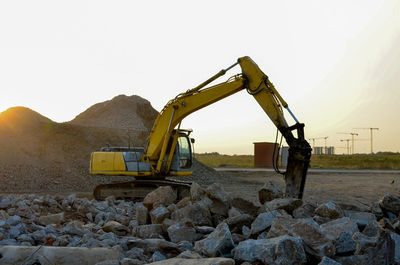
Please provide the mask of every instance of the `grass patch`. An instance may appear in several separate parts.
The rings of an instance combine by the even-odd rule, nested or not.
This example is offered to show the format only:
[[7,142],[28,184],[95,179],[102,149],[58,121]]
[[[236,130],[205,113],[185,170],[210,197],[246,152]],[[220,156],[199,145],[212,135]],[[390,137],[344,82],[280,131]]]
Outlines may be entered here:
[[[381,154],[369,155],[364,154],[350,155],[313,155],[311,158],[311,168],[325,168],[358,169],[400,169],[400,153],[379,153]],[[213,167],[254,167],[254,155],[225,155],[215,152],[211,153],[195,154],[196,159],[208,166]]]
[[220,154],[216,152],[212,152],[214,153],[209,153],[195,154],[195,158],[202,163],[210,167],[253,167],[254,165],[254,160],[253,155],[228,155]]

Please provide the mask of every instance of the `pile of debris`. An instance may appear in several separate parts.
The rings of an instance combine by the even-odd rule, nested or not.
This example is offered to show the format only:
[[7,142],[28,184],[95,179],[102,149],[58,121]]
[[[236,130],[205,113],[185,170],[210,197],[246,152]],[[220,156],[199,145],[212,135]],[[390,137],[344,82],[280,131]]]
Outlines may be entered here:
[[[25,245],[32,252],[38,248],[34,246],[80,247],[78,251],[93,251],[99,247],[117,254],[103,255],[103,260],[97,260],[98,264],[146,264],[152,262],[159,264],[233,264],[237,263],[288,264],[400,264],[400,221],[398,217],[400,212],[400,197],[388,193],[377,203],[365,208],[351,204],[339,204],[332,201],[317,206],[292,198],[285,198],[278,184],[269,181],[259,192],[260,204],[256,205],[241,198],[231,198],[220,184],[213,184],[204,189],[200,185],[193,183],[190,190],[190,196],[177,201],[177,196],[170,186],[160,187],[147,195],[143,202],[136,202],[117,200],[110,196],[104,201],[89,200],[71,195],[67,197],[28,195],[10,195],[0,197],[0,262],[7,265],[11,258],[7,253],[12,244],[21,250],[17,256],[13,251],[14,262],[22,263],[30,253],[22,254]],[[33,254],[31,258],[46,259],[44,247]],[[68,255],[70,264],[74,264],[75,255]],[[72,248],[65,248],[68,252]]]

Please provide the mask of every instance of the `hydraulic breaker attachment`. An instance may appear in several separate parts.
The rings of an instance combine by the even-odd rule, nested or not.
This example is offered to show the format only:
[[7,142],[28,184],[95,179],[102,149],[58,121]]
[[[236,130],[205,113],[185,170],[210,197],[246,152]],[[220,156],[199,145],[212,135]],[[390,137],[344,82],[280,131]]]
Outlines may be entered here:
[[[312,149],[309,144],[304,138],[304,124],[298,123],[290,127],[289,127],[284,135],[288,143],[289,147],[289,154],[287,168],[285,174],[286,190],[285,192],[287,197],[302,199],[306,178],[311,156]],[[291,131],[296,129],[298,138],[294,138]]]

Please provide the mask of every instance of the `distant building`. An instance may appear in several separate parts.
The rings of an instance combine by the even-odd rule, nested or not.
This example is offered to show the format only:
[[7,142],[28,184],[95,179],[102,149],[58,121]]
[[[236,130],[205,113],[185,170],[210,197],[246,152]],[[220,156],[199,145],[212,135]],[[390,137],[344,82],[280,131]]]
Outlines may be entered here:
[[325,148],[321,147],[314,147],[313,152],[314,155],[322,155],[323,153],[323,149]]
[[335,154],[334,150],[334,146],[329,146],[331,147],[326,147],[325,150],[325,154],[328,155],[334,155]]

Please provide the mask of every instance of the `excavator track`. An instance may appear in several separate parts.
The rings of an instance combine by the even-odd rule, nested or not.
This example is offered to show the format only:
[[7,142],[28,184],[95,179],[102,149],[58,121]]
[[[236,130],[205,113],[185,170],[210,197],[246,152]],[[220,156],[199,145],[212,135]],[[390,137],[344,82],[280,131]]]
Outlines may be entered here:
[[98,185],[94,190],[93,195],[96,200],[105,200],[108,196],[113,196],[118,199],[133,200],[135,201],[139,200],[143,200],[146,195],[157,188],[161,186],[171,186],[177,194],[177,198],[182,198],[188,196],[190,192],[190,188],[191,182],[173,180],[169,179],[155,180],[147,180],[137,179],[132,181],[126,182],[115,183]]

